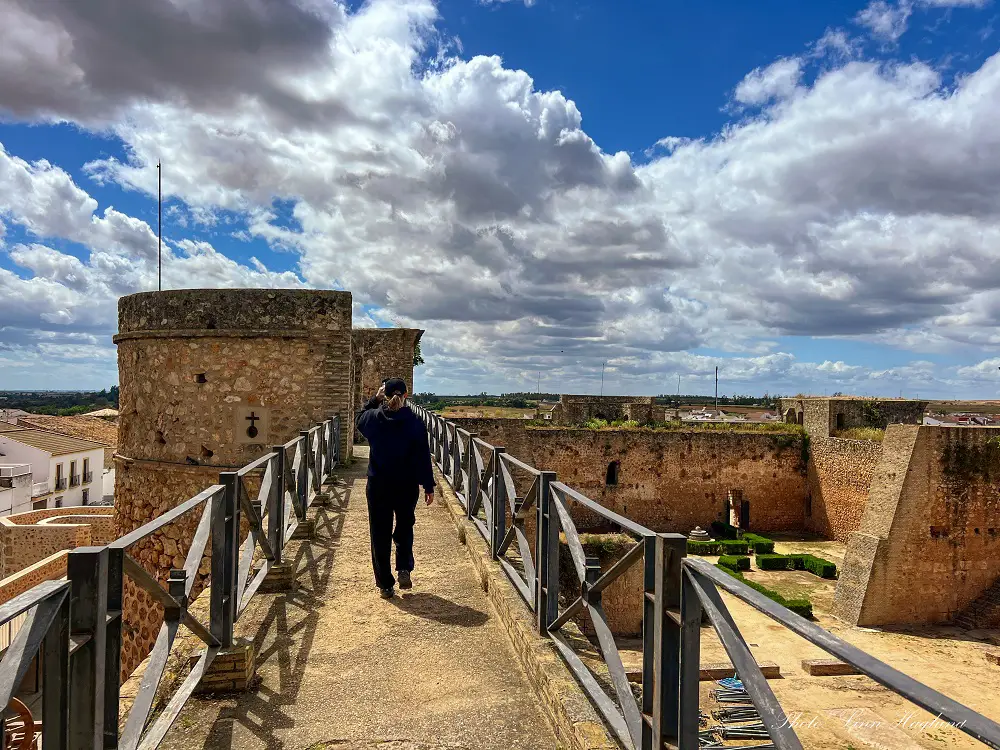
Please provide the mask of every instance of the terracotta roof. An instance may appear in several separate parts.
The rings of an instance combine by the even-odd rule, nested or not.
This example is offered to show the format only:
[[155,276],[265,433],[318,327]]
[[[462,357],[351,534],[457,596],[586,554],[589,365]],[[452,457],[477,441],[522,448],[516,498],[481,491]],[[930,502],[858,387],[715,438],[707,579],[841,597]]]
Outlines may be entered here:
[[118,429],[116,424],[105,419],[83,415],[70,416],[33,415],[19,419],[18,426],[36,428],[86,440],[97,442],[108,448],[117,448],[118,440]]
[[7,430],[4,435],[12,440],[46,451],[54,456],[107,448],[103,444],[40,429]]

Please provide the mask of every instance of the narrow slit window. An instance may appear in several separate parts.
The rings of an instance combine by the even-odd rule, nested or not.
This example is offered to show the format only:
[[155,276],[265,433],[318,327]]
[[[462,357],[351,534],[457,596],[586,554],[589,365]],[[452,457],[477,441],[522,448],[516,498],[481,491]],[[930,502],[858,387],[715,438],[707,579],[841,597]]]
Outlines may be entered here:
[[620,465],[618,461],[613,461],[609,463],[606,474],[606,486],[614,486],[618,484],[619,480]]

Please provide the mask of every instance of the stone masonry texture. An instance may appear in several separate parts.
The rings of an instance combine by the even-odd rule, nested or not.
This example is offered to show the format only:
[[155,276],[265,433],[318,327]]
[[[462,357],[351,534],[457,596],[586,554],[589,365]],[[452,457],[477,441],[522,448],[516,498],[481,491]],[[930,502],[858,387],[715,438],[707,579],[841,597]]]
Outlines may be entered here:
[[[240,467],[333,413],[351,420],[351,296],[349,292],[265,289],[193,290],[142,293],[120,298],[118,347],[120,392],[119,454],[116,458],[116,534],[130,532],[218,481],[218,473]],[[126,581],[122,668],[127,673],[143,659],[154,641],[162,614],[157,603]],[[172,567],[179,567],[201,514],[193,513],[137,544],[129,552],[163,583]],[[236,409],[257,407],[269,411],[270,430],[262,443],[238,442]],[[341,455],[350,455],[353,430],[343,429]],[[208,571],[207,558],[200,571],[203,577]]]
[[[452,421],[491,444],[505,447],[509,454],[541,470],[555,471],[559,480],[614,511],[658,532],[689,533],[696,525],[705,528],[714,520],[728,520],[728,492],[733,489],[742,490],[744,499],[750,502],[750,529],[756,531],[803,530],[807,481],[801,438],[795,435],[699,431],[599,430],[526,426],[522,420],[457,418]],[[580,530],[606,530],[592,513],[573,511]],[[618,484],[606,485],[609,463],[618,462]]]
[[882,454],[882,444],[878,442],[840,439],[827,437],[811,437],[809,443],[809,457],[808,470],[809,498],[806,504],[805,528],[824,537],[846,542],[850,534],[859,530],[873,476]]
[[418,329],[396,328],[363,328],[352,331],[353,405],[352,414],[359,410],[367,398],[376,392],[385,378],[398,377],[405,381],[411,393],[416,392],[413,381],[414,371],[413,361],[415,348],[424,331]]
[[829,437],[835,430],[856,427],[871,427],[884,429],[890,424],[920,424],[928,401],[892,399],[797,397],[780,399],[780,409],[787,422],[796,422],[803,425],[812,438]]
[[581,425],[592,419],[603,419],[608,421],[633,420],[642,423],[663,419],[663,408],[655,405],[653,397],[570,395],[561,395],[558,404],[552,409],[552,420],[554,425],[565,426],[576,426]]
[[851,534],[834,604],[834,613],[851,623],[866,626],[908,625],[949,622],[1000,577],[1000,429],[892,425],[888,427],[859,532]]
[[113,508],[96,506],[38,510],[0,518],[0,578],[7,578],[59,552],[77,547],[108,544],[114,537]]

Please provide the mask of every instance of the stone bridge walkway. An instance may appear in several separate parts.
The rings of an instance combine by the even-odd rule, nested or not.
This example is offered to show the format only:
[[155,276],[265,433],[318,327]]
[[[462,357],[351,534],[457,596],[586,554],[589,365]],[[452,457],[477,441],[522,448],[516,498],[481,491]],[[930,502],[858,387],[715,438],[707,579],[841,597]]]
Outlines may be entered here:
[[314,750],[439,750],[552,750],[559,747],[503,630],[493,614],[447,511],[438,501],[428,510],[421,501],[417,514],[414,589],[388,602],[380,599],[371,573],[365,496],[367,447],[356,448],[356,461],[339,474],[332,507],[318,510],[316,538],[287,548],[299,561],[299,589],[293,593],[256,596],[236,628],[245,637],[255,640],[260,685],[249,693],[221,699],[191,698],[162,746],[174,750],[197,748],[290,748]]

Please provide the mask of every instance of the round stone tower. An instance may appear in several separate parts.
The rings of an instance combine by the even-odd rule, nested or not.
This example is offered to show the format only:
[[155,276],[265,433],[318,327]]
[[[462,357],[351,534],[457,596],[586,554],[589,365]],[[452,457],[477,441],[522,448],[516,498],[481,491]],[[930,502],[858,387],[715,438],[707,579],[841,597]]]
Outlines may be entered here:
[[[116,456],[115,517],[117,534],[128,533],[218,481],[219,473],[240,467],[336,412],[349,424],[352,419],[351,345],[352,301],[350,292],[264,289],[219,289],[137,293],[120,299],[118,346],[120,398],[119,446]],[[172,567],[181,567],[197,517],[179,521],[130,553],[163,582]],[[152,644],[158,624],[158,613],[146,611],[146,597],[131,601],[135,641]],[[350,456],[353,429],[342,429],[341,455]],[[141,648],[130,656],[142,659]]]

